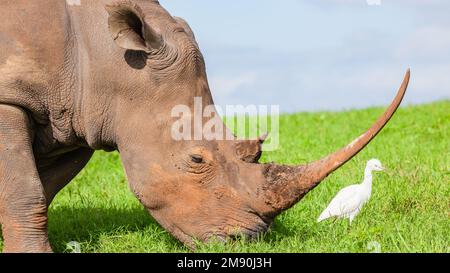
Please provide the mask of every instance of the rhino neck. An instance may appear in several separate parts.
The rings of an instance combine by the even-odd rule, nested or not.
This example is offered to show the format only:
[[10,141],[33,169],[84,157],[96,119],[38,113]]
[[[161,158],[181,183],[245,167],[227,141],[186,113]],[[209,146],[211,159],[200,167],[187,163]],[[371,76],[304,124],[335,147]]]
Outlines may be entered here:
[[[73,37],[73,43],[68,47],[71,47],[72,55],[71,61],[73,64],[73,82],[71,96],[73,103],[73,114],[71,122],[77,138],[87,146],[95,150],[113,150],[116,148],[113,129],[114,117],[114,94],[111,92],[116,88],[114,83],[115,73],[121,70],[112,60],[122,60],[110,54],[111,49],[106,42],[110,38],[104,33],[95,31],[95,28],[101,28],[97,25],[92,25],[95,16],[104,17],[100,12],[102,9],[93,10],[92,3],[88,3],[85,5],[68,7]],[[104,24],[103,28],[107,30],[106,19]],[[103,71],[103,68],[109,66],[108,70]],[[89,33],[96,33],[96,36],[89,35]],[[110,61],[106,61],[109,55]],[[116,71],[111,73],[112,68]]]

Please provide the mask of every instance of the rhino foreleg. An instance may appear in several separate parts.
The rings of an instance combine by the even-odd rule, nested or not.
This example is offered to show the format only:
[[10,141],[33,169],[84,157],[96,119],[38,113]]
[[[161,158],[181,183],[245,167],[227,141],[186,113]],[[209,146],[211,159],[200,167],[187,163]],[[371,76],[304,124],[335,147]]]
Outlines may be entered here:
[[30,126],[27,114],[21,108],[13,106],[0,105],[0,224],[1,222],[4,241],[4,252],[52,252],[48,239],[47,232],[47,207],[44,189],[39,177],[33,154]]

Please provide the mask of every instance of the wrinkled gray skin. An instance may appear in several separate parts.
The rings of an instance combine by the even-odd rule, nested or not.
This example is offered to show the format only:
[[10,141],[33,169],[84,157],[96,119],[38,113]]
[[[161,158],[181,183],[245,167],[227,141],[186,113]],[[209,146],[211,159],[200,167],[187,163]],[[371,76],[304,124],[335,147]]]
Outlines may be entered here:
[[253,237],[265,230],[276,215],[292,206],[328,175],[360,151],[379,132],[392,116],[403,98],[409,78],[409,73],[392,105],[372,128],[345,148],[319,161],[301,166],[282,166],[274,164],[258,164],[263,140],[233,141],[174,141],[171,136],[171,109],[176,105],[193,106],[194,97],[202,97],[204,107],[213,103],[207,80],[204,61],[191,30],[184,20],[170,16],[156,1],[142,0],[115,2],[108,0],[80,0],[81,5],[69,5],[63,0],[1,0],[0,7],[2,14],[0,21],[0,212],[5,252],[51,252],[47,234],[47,209],[54,197],[86,164],[95,150],[119,151],[132,190],[151,215],[166,229],[178,239],[191,247],[193,238],[206,241],[212,237],[225,238],[242,234]]

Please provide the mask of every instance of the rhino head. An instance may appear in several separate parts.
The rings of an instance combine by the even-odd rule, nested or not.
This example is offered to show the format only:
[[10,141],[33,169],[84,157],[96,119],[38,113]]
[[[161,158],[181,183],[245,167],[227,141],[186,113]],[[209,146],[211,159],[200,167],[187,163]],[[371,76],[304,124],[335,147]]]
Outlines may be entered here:
[[388,109],[370,129],[344,148],[315,162],[296,166],[258,163],[264,138],[253,140],[174,140],[171,130],[174,120],[170,110],[177,105],[184,105],[193,109],[194,97],[201,97],[203,106],[214,105],[208,84],[204,60],[191,29],[183,19],[173,17],[155,1],[122,1],[107,6],[109,31],[122,60],[127,63],[127,70],[122,72],[126,78],[123,88],[128,93],[119,95],[115,102],[116,112],[113,120],[116,144],[132,190],[151,215],[176,238],[188,245],[192,246],[193,239],[204,241],[214,238],[228,238],[240,235],[254,237],[267,230],[270,224],[277,215],[294,205],[331,173],[348,161],[366,146],[388,122],[400,104],[406,91],[410,75],[408,71],[396,97]]

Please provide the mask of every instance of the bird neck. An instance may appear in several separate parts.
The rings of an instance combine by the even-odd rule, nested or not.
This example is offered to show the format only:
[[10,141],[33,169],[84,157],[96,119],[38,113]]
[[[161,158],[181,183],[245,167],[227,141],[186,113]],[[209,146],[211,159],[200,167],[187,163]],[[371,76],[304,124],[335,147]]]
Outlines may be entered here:
[[362,183],[370,185],[372,184],[372,169],[368,168],[365,169],[364,178],[364,182]]

